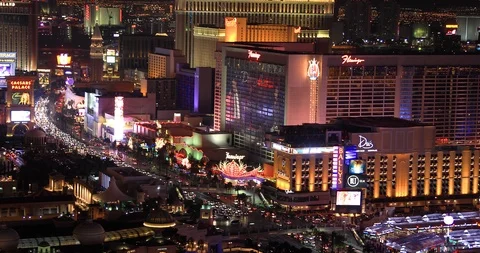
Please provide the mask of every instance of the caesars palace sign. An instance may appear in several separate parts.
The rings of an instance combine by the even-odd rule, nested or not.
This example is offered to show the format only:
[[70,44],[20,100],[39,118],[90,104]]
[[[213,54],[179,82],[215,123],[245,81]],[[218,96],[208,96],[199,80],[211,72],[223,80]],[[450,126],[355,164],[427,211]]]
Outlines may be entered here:
[[11,81],[10,84],[12,90],[27,90],[31,89],[33,81],[29,80],[13,80],[15,81]]

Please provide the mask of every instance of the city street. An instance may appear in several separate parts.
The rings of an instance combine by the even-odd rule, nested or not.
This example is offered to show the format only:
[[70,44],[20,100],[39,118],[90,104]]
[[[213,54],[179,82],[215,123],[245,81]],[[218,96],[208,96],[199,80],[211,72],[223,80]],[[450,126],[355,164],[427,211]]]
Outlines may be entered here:
[[[290,233],[299,233],[311,230],[312,223],[305,220],[302,216],[290,217],[285,215],[269,213],[263,209],[264,203],[257,192],[254,198],[251,191],[208,187],[194,187],[183,184],[182,189],[187,192],[192,191],[196,193],[197,197],[219,209],[218,212],[225,212],[220,209],[243,213],[239,210],[242,209],[245,213],[237,217],[217,218],[214,224],[222,231],[226,240],[255,237],[267,237],[271,236],[285,239],[286,235]],[[35,110],[35,118],[37,125],[49,134],[69,147],[75,150],[80,154],[87,154],[99,157],[108,157],[114,161],[118,166],[131,167],[155,179],[162,180],[165,176],[163,171],[159,172],[162,176],[151,172],[151,164],[145,161],[138,161],[127,154],[113,149],[105,145],[88,145],[63,132],[55,126],[47,114],[48,99],[41,99],[36,103]],[[343,231],[342,227],[327,227],[326,224],[316,224],[315,227],[320,231],[330,233],[334,231],[338,232]],[[361,249],[349,231],[344,232],[348,245],[352,245],[356,249]],[[239,206],[236,202],[236,195],[245,194],[248,196],[246,204]],[[166,171],[166,175],[178,182],[185,182],[178,174],[172,171]],[[296,246],[302,246],[298,241]],[[294,240],[288,237],[289,242]],[[249,213],[247,206],[251,209]]]

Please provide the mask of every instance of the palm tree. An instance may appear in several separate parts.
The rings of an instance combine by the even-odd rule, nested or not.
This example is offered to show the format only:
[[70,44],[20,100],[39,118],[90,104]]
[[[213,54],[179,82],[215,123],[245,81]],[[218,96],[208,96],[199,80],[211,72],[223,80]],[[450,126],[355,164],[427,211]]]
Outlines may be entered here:
[[[332,253],[336,247],[338,249],[346,247],[345,246],[346,237],[342,235],[334,232],[332,234]],[[337,251],[338,253],[338,250]]]

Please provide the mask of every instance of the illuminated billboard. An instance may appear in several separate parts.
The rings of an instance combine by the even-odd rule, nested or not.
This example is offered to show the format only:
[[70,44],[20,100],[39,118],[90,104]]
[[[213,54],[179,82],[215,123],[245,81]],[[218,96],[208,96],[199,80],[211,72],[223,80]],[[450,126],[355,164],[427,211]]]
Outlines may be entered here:
[[0,52],[0,79],[4,79],[6,77],[15,75],[15,71],[16,53],[14,52]]
[[363,194],[361,190],[340,190],[336,192],[336,197],[335,212],[340,213],[361,213],[363,208],[363,198],[362,194]]
[[15,105],[29,105],[31,104],[30,93],[28,92],[13,92],[12,95],[12,104]]
[[7,76],[12,76],[15,74],[11,72],[14,71],[14,69],[12,69],[12,64],[10,63],[0,63],[0,78],[3,78]]
[[106,62],[112,64],[116,62],[115,56],[113,56],[107,55],[106,58]]
[[71,63],[71,56],[70,56],[67,54],[59,54],[61,55],[57,55],[57,65],[64,66],[70,65]]
[[43,86],[49,85],[50,79],[50,73],[45,73],[39,72],[38,75],[39,84]]
[[14,122],[29,122],[30,120],[30,111],[11,111],[11,121]]
[[362,192],[360,191],[347,191],[343,190],[341,191],[337,191],[336,196],[336,205],[339,206],[361,206],[362,202]]
[[365,161],[361,160],[352,160],[350,163],[349,168],[348,170],[349,174],[355,175],[364,174],[366,169],[366,165]]

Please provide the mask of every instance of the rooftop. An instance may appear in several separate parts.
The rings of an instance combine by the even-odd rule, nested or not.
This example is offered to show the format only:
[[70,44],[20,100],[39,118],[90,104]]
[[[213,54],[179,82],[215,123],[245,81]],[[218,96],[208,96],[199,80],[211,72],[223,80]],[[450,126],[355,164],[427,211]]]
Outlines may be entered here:
[[355,126],[359,127],[376,128],[382,127],[387,128],[406,128],[411,127],[430,126],[430,125],[418,122],[403,119],[392,117],[341,117],[336,119],[333,123],[337,124]]

